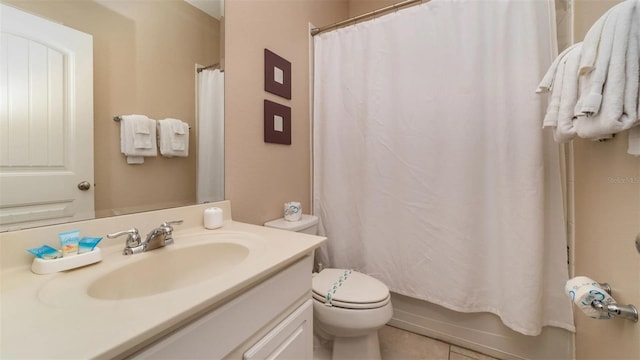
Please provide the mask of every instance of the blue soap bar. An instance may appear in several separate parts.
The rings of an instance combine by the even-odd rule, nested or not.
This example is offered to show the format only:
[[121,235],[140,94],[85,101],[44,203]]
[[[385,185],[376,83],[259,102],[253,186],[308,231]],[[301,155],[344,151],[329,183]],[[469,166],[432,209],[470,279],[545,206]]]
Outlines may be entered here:
[[92,251],[102,239],[101,237],[84,237],[79,241],[79,245],[78,252],[80,254]]
[[31,253],[39,258],[46,259],[53,259],[60,258],[62,257],[62,253],[58,250],[48,245],[44,245],[38,248],[27,249],[27,251]]

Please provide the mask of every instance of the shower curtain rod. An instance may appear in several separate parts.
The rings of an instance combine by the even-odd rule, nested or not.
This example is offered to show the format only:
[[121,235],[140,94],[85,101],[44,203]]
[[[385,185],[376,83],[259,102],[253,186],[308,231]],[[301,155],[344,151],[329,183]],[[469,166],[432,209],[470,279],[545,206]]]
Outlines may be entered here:
[[318,28],[314,28],[310,31],[312,36],[331,30],[350,23],[354,23],[360,20],[378,15],[378,14],[394,10],[417,3],[425,3],[431,0],[406,0],[401,2],[391,5],[357,16],[329,25]]
[[196,69],[199,74],[201,71],[213,68],[218,68],[221,72],[225,72],[223,71],[225,70],[219,69],[219,63],[215,63],[217,64],[210,65]]

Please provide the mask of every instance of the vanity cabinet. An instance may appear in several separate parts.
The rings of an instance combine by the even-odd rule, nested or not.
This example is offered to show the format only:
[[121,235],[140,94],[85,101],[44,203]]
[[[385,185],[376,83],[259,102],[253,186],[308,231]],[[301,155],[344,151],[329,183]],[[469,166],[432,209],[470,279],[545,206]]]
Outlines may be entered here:
[[313,328],[312,324],[313,314],[313,307],[312,300],[308,299],[290,315],[257,343],[244,353],[243,360],[272,359],[313,359]]
[[312,359],[313,346],[312,323],[311,276],[312,256],[307,255],[300,260],[234,297],[223,305],[208,311],[188,323],[177,326],[175,330],[161,338],[151,340],[151,344],[127,357],[136,359],[157,358],[198,358],[221,359],[225,358],[244,359],[282,358]]

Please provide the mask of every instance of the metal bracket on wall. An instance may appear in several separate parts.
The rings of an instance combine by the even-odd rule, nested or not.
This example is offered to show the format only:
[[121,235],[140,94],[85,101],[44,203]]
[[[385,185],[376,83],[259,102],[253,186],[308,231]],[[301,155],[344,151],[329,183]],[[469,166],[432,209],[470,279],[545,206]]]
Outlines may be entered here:
[[[637,308],[633,305],[629,304],[630,305],[606,304],[598,300],[593,300],[591,303],[591,307],[601,312],[610,314],[611,316],[618,317],[635,322],[638,322],[638,312]],[[607,283],[599,283],[598,285],[610,295],[612,294],[611,286]]]

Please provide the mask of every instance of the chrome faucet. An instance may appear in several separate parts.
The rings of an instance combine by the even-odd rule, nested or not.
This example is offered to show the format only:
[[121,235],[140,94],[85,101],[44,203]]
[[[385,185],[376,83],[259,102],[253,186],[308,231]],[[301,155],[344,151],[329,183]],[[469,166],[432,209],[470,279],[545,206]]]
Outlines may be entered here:
[[145,242],[143,244],[143,251],[149,251],[157,248],[162,247],[173,244],[172,233],[173,229],[172,225],[177,225],[182,224],[183,220],[179,220],[175,221],[163,222],[160,226],[154,229],[148,234],[147,234]]
[[140,253],[144,251],[144,248],[137,228],[133,228],[131,229],[122,231],[114,233],[108,234],[107,235],[108,238],[112,239],[123,235],[127,235],[126,243],[125,244],[125,248],[123,251],[123,255],[131,255],[136,253]]
[[143,243],[142,241],[137,228],[134,228],[110,234],[106,234],[108,238],[115,238],[123,235],[127,235],[127,239],[125,244],[125,248],[123,251],[123,255],[131,255],[156,249],[173,243],[172,233],[173,229],[172,225],[177,225],[183,223],[182,219],[177,221],[171,221],[162,223],[159,227],[154,229],[146,236],[146,239]]

